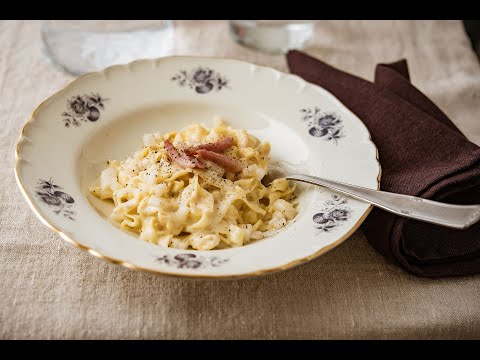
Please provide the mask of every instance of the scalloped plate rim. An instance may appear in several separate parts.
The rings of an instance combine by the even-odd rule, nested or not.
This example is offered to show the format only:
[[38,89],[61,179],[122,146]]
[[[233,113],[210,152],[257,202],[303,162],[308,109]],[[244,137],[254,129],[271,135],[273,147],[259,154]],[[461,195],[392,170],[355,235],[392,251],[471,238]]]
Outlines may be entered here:
[[361,217],[344,236],[309,256],[301,258],[277,267],[263,269],[250,273],[217,275],[199,274],[187,274],[173,271],[155,270],[131,264],[122,260],[103,255],[73,239],[49,222],[37,205],[28,195],[20,176],[19,169],[21,165],[20,148],[25,137],[24,133],[27,126],[34,121],[37,110],[48,102],[53,100],[67,90],[73,87],[78,80],[101,75],[106,77],[109,71],[120,68],[130,71],[132,66],[137,63],[153,63],[156,68],[163,62],[181,58],[185,59],[212,60],[226,61],[268,70],[279,76],[285,76],[294,79],[305,86],[309,86],[327,96],[345,111],[360,121],[369,137],[369,141],[375,150],[378,168],[377,181],[377,189],[380,189],[381,167],[378,154],[378,149],[372,140],[368,128],[358,117],[330,92],[319,86],[307,82],[297,75],[283,72],[274,68],[238,59],[207,56],[169,56],[155,59],[140,59],[124,64],[112,65],[102,70],[84,74],[72,80],[37,105],[32,112],[29,118],[20,130],[20,135],[15,147],[15,161],[14,170],[16,181],[25,199],[37,218],[47,227],[59,234],[61,238],[73,245],[95,256],[113,264],[121,265],[130,269],[161,275],[195,279],[229,279],[244,278],[269,274],[291,268],[305,263],[318,257],[337,246],[350,237],[361,225],[372,209],[372,204],[367,208]]

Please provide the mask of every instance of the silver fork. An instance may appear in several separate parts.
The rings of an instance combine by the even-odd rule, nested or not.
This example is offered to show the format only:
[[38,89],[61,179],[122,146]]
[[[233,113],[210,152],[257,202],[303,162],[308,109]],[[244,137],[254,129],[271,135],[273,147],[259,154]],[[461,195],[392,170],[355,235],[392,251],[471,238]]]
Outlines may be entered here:
[[313,176],[298,174],[285,174],[282,170],[275,168],[270,168],[268,174],[264,178],[263,183],[267,184],[278,178],[285,178],[289,180],[294,180],[325,187],[359,200],[369,203],[382,209],[400,216],[444,226],[457,229],[465,229],[480,220],[480,205],[460,205],[448,204],[429,200],[413,196],[370,189],[323,178]]

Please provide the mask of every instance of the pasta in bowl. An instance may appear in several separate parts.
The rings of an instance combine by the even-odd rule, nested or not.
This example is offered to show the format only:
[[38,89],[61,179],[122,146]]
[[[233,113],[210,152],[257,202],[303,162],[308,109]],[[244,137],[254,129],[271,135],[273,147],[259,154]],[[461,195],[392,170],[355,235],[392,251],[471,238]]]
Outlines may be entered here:
[[[42,223],[66,241],[95,256],[131,269],[166,275],[194,278],[233,278],[254,276],[287,269],[318,257],[347,239],[361,224],[371,207],[363,202],[344,197],[322,188],[280,181],[265,187],[261,179],[271,164],[295,172],[324,177],[373,189],[378,189],[380,170],[376,149],[364,124],[332,95],[320,87],[309,84],[297,77],[274,69],[232,59],[176,56],[135,62],[116,66],[78,78],[38,106],[23,128],[16,147],[15,173],[19,188],[33,212]],[[219,115],[228,120],[228,124],[212,122]]]
[[259,140],[245,130],[232,128],[220,119],[212,130],[200,124],[193,124],[176,132],[147,134],[143,136],[143,148],[123,161],[111,160],[107,169],[103,170],[100,179],[100,186],[90,188],[92,194],[103,200],[110,199],[115,203],[111,218],[120,224],[121,228],[139,234],[140,239],[166,247],[182,249],[210,250],[244,245],[252,241],[261,239],[285,226],[297,213],[294,194],[296,185],[290,185],[286,179],[277,179],[266,187],[261,181],[268,171],[270,144]]

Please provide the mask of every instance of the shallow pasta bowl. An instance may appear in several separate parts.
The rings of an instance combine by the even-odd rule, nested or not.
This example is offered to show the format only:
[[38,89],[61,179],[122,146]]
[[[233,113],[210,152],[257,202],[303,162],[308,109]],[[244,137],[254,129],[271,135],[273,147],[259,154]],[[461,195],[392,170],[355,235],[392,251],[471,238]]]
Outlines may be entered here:
[[15,173],[19,187],[36,216],[64,239],[98,257],[129,268],[161,274],[197,278],[231,278],[253,276],[290,268],[319,256],[347,239],[360,225],[371,209],[370,205],[315,186],[298,185],[298,216],[285,227],[272,236],[240,247],[208,251],[186,250],[167,248],[140,240],[134,235],[123,231],[108,219],[109,205],[92,196],[87,189],[95,183],[108,158],[122,160],[139,148],[143,134],[177,130],[191,123],[203,123],[211,127],[216,116],[221,116],[236,128],[244,128],[261,140],[271,142],[271,160],[299,172],[328,178],[373,189],[379,189],[380,168],[376,150],[365,124],[329,92],[296,76],[237,60],[199,57],[167,57],[154,60],[141,60],[125,65],[119,65],[80,77],[38,106],[22,130],[16,149]]

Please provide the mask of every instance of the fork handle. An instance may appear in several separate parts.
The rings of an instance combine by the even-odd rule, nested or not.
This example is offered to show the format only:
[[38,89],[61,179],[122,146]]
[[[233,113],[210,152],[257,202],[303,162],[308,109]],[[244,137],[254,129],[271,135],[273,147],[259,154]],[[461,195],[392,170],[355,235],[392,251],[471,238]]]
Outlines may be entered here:
[[457,229],[465,229],[480,220],[480,205],[456,205],[443,203],[412,196],[375,190],[317,177],[297,174],[285,176],[285,178],[291,180],[296,180],[325,187],[350,196],[356,199],[361,200],[376,206],[384,210],[403,217],[414,219]]

